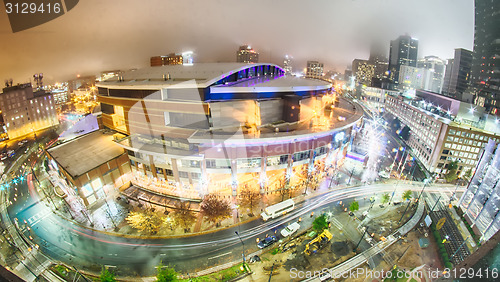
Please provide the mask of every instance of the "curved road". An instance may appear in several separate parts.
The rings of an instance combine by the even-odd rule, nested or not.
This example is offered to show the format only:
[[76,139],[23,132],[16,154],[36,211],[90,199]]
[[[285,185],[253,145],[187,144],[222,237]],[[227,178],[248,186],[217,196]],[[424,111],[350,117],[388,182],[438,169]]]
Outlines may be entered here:
[[[292,221],[296,221],[300,217],[304,217],[302,227],[310,226],[311,222],[309,215],[312,211],[318,214],[326,207],[335,205],[338,201],[355,197],[362,197],[384,192],[393,192],[396,188],[390,184],[379,184],[332,190],[326,194],[311,198],[297,205],[295,210],[285,216],[266,222],[259,219],[237,226],[208,234],[181,238],[143,239],[128,238],[116,236],[94,231],[81,227],[54,214],[46,202],[41,201],[33,186],[31,174],[27,174],[27,180],[15,185],[16,193],[11,192],[11,199],[17,194],[17,199],[8,209],[8,213],[26,238],[32,237],[34,241],[46,255],[54,259],[79,268],[98,272],[102,265],[116,266],[117,275],[128,276],[141,275],[139,276],[153,275],[156,266],[161,260],[165,264],[175,265],[177,270],[182,273],[187,273],[200,270],[227,262],[241,259],[241,243],[234,233],[238,231],[245,244],[245,254],[258,250],[255,243],[257,238],[262,238],[269,234],[276,233]],[[405,190],[412,188],[416,191],[421,191],[421,186],[398,185],[397,190]],[[432,187],[425,190],[431,193]],[[360,201],[361,207],[366,201]]]

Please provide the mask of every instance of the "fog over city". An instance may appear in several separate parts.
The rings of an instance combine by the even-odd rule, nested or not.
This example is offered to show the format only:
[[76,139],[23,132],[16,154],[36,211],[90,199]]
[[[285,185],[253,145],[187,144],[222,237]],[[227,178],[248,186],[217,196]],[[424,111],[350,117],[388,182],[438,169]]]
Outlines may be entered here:
[[388,55],[389,41],[405,33],[419,39],[419,57],[435,55],[445,59],[453,57],[454,48],[473,49],[473,1],[465,0],[416,1],[410,0],[341,0],[309,1],[286,0],[268,1],[263,0],[249,1],[220,0],[216,1],[110,0],[84,0],[66,14],[45,24],[13,34],[4,8],[0,13],[0,79],[13,78],[15,83],[27,82],[34,73],[43,72],[47,82],[59,81],[80,75],[93,74],[105,70],[135,68],[149,66],[149,57],[190,50],[195,52],[195,62],[220,62],[235,61],[235,53],[239,45],[249,44],[260,53],[260,61],[281,64],[284,54],[292,55],[294,68],[300,70],[304,69],[306,60],[317,60],[325,63],[325,70],[333,69],[342,72],[356,58],[368,59],[370,42],[380,42]]

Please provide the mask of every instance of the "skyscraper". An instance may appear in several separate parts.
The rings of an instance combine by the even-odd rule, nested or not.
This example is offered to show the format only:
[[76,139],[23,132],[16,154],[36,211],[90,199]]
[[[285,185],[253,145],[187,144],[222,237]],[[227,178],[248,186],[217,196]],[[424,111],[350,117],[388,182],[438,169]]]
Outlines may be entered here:
[[307,61],[306,77],[309,78],[314,78],[318,79],[322,77],[324,68],[323,63],[319,63],[318,61]]
[[400,65],[405,65],[409,66],[416,67],[418,50],[418,40],[410,37],[409,35],[401,35],[396,39],[391,41],[390,45],[389,64],[389,80],[391,84],[391,88],[396,89],[398,85]]
[[237,56],[237,62],[240,63],[258,63],[259,59],[259,53],[257,52],[248,45],[244,45],[239,47],[239,49],[236,54]]
[[370,51],[370,56],[368,62],[374,66],[374,71],[372,79],[370,85],[374,87],[381,87],[382,81],[388,69],[388,63],[387,52],[385,48],[378,42],[371,44]]
[[285,69],[285,74],[290,75],[292,72],[291,57],[287,55],[286,54],[284,59],[283,66],[284,71]]
[[445,61],[435,56],[426,56],[425,58],[419,59],[417,63],[417,67],[424,69],[422,87],[424,90],[433,92],[437,93],[441,93],[443,88],[445,69]]
[[464,93],[469,86],[471,66],[472,60],[472,52],[468,50],[461,48],[457,48],[455,51],[454,60],[448,60],[448,63],[446,67],[445,76],[444,80],[442,93],[447,96],[460,100],[464,100]]
[[472,73],[472,84],[475,89],[476,99],[475,103],[484,107],[490,112],[496,114],[500,107],[500,73],[499,69],[500,61],[500,18],[499,14],[500,8],[500,1],[493,1],[475,0],[475,28]]

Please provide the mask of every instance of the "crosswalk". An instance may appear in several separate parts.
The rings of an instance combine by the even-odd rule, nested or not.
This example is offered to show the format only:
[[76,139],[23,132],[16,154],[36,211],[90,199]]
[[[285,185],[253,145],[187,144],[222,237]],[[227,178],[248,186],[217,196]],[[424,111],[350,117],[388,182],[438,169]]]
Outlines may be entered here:
[[343,226],[337,219],[332,217],[331,219],[330,217],[330,222],[336,227],[340,230],[343,230]]

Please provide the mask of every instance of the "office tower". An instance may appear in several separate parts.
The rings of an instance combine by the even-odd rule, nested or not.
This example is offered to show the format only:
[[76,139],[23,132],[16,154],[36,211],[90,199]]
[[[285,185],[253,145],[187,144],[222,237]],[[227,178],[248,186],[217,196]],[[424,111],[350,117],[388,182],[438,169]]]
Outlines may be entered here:
[[407,144],[412,150],[414,156],[418,158],[424,167],[430,172],[442,176],[448,172],[448,164],[452,161],[458,161],[457,173],[461,176],[473,170],[478,162],[481,155],[481,151],[490,138],[500,143],[500,130],[494,116],[485,114],[484,109],[480,107],[435,93],[416,89],[416,97],[410,98],[397,94],[389,93],[385,98],[385,111],[401,121],[402,127],[406,126],[410,127],[410,136]]
[[409,35],[402,35],[396,39],[391,41],[390,46],[388,73],[388,78],[390,83],[390,87],[396,89],[398,85],[399,81],[399,71],[401,66],[404,65],[416,67],[418,50],[418,40],[410,37]]
[[399,77],[399,82],[398,87],[400,90],[417,89],[421,89],[422,87],[424,75],[424,69],[405,65],[400,66]]
[[285,69],[285,74],[288,75],[290,75],[292,72],[291,57],[287,55],[286,55],[284,59],[283,66],[284,71]]
[[13,139],[31,134],[39,130],[54,126],[58,124],[54,100],[52,94],[44,91],[45,90],[34,91],[30,83],[6,87],[3,89],[3,93],[0,93],[0,107],[2,110],[2,114],[9,138]]
[[259,53],[257,52],[248,45],[244,45],[239,47],[239,49],[236,54],[237,56],[237,62],[240,63],[258,63],[259,59]]
[[387,52],[383,46],[379,43],[372,43],[370,50],[370,56],[368,62],[374,66],[374,71],[372,79],[370,85],[374,87],[380,87],[388,69],[388,63]]
[[468,50],[461,48],[457,48],[455,51],[454,60],[449,60],[446,68],[444,80],[442,93],[446,96],[454,98],[459,100],[463,100],[464,91],[465,92],[469,85],[471,68],[472,58],[472,52]]
[[358,84],[361,84],[367,86],[371,86],[375,71],[375,65],[371,63],[368,60],[356,59],[352,61],[352,70]]
[[433,92],[437,93],[441,93],[444,81],[445,67],[445,61],[435,56],[427,56],[424,58],[418,60],[417,65],[418,68],[422,68],[424,70],[423,77],[422,85],[422,89]]
[[500,72],[499,68],[500,64],[500,17],[499,13],[500,9],[500,1],[491,1],[475,0],[475,28],[472,72],[472,82],[476,95],[476,99],[475,103],[486,108],[489,112],[497,114],[500,107]]
[[323,77],[323,73],[324,67],[323,63],[319,63],[318,61],[307,61],[306,77],[308,78],[312,78],[319,79]]

